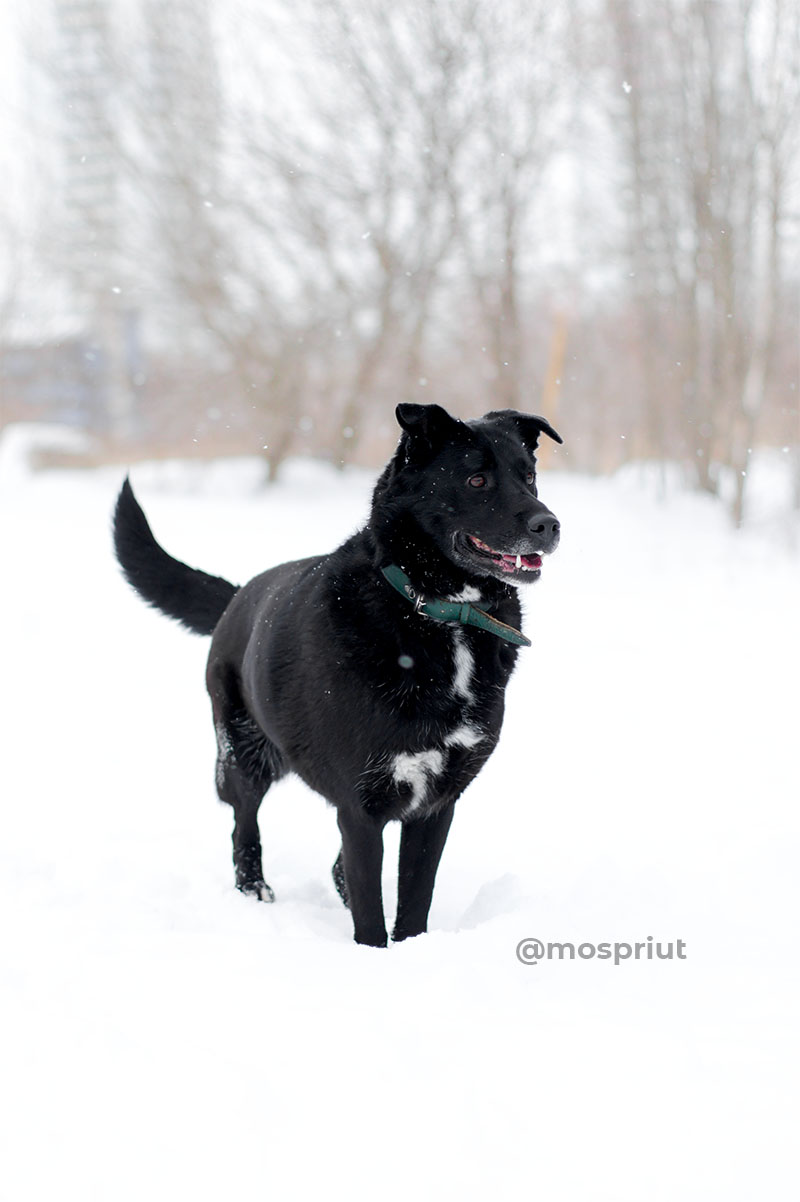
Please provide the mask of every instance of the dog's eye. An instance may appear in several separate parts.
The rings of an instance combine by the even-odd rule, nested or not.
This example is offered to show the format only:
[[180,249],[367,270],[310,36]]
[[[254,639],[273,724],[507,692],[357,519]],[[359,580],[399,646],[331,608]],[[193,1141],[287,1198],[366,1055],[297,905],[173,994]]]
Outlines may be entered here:
[[534,473],[530,470],[526,475],[526,483],[531,486],[534,482]]
[[486,486],[487,481],[485,476],[480,474],[472,475],[468,480],[468,484],[475,488],[482,488]]

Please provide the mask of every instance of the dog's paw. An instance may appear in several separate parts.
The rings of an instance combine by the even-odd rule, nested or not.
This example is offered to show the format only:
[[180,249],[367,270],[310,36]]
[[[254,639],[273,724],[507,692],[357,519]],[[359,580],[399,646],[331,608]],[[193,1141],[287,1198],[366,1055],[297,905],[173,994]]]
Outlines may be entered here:
[[253,897],[257,900],[270,903],[275,901],[275,894],[271,887],[262,880],[257,881],[237,884],[237,888],[246,896]]

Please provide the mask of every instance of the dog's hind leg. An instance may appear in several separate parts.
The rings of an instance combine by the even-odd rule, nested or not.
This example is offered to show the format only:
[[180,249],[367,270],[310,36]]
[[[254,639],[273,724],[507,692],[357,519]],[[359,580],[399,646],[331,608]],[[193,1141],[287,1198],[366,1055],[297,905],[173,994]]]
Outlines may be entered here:
[[232,836],[236,887],[242,892],[263,901],[274,901],[274,893],[263,877],[261,842],[258,821],[258,812],[262,799],[271,784],[283,774],[284,769],[279,751],[262,732],[244,709],[235,688],[229,685],[226,689],[212,689],[212,698],[218,749],[216,773],[217,792],[221,800],[231,805],[234,812],[234,828]]
[[453,816],[455,802],[450,804],[432,816],[403,823],[400,843],[397,914],[392,938],[395,943],[425,932],[436,875]]
[[[358,808],[348,809],[341,807],[336,814],[342,838],[342,849],[334,867],[334,880],[353,917],[355,942],[385,948],[387,940],[383,909],[381,881],[383,854],[383,823],[366,814]],[[343,892],[336,879],[337,864],[341,867]]]
[[263,901],[274,901],[274,893],[264,879],[262,864],[262,852],[258,820],[258,812],[265,788],[255,784],[236,764],[217,759],[217,789],[220,799],[234,807],[234,827],[232,837],[236,887],[242,892]]

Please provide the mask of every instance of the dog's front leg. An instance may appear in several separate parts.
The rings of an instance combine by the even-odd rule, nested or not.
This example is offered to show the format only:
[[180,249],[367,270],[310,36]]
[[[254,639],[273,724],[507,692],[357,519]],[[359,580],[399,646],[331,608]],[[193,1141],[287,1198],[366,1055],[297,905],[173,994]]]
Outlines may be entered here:
[[403,823],[400,845],[397,914],[393,935],[395,943],[427,931],[427,922],[437,870],[452,821],[455,802],[451,803],[431,817]]
[[354,921],[354,937],[356,942],[378,947],[387,946],[387,937],[383,909],[381,880],[383,853],[383,825],[360,810],[342,808],[336,812],[342,839],[341,861],[344,872],[347,900]]

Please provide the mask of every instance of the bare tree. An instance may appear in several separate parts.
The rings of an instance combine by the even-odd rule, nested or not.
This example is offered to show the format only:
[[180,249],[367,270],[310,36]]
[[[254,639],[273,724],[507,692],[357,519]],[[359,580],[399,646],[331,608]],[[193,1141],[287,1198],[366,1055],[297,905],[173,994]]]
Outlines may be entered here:
[[564,116],[563,68],[565,60],[558,7],[540,1],[512,2],[500,6],[478,5],[471,14],[470,32],[476,53],[472,65],[476,99],[472,119],[472,132],[465,169],[452,182],[451,199],[460,250],[496,381],[496,401],[506,407],[521,407],[530,390],[531,365],[526,354],[526,288],[535,273],[536,255],[546,237],[535,220],[545,172],[557,147]]
[[333,318],[338,346],[332,358],[339,374],[327,382],[334,423],[334,456],[343,459],[352,449],[377,394],[395,402],[415,393],[424,383],[425,342],[435,318],[434,307],[442,270],[453,243],[450,184],[471,126],[472,105],[467,90],[468,46],[462,37],[474,5],[405,3],[388,8],[374,0],[307,0],[304,31],[314,55],[295,82],[298,100],[283,128],[257,129],[246,150],[249,159],[258,165],[263,183],[283,204],[281,228],[289,234],[303,305]]
[[769,387],[769,368],[786,254],[782,239],[792,169],[796,170],[799,105],[797,62],[800,10],[782,0],[740,0],[727,6],[700,0],[660,0],[644,13],[628,0],[609,0],[608,12],[624,88],[623,147],[629,173],[630,260],[646,367],[648,421],[655,448],[676,449],[692,461],[700,487],[716,493],[721,488],[723,467],[733,471],[732,515],[738,524],[742,521],[748,461]]

